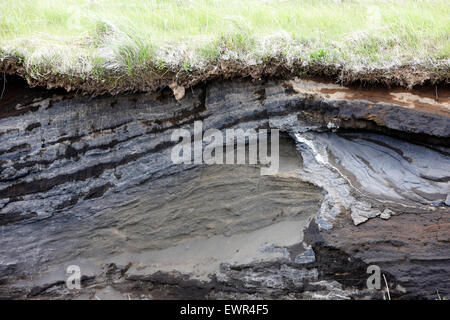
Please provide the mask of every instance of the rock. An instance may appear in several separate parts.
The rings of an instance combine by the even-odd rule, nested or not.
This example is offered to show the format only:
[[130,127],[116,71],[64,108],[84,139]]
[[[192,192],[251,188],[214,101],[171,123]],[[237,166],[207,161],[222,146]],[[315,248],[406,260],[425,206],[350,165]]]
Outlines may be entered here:
[[173,82],[169,87],[172,89],[174,96],[177,101],[182,99],[184,97],[185,93],[185,89],[183,86],[179,86],[176,82]]
[[357,202],[352,206],[351,211],[351,216],[355,224],[356,225],[360,224],[368,220],[368,219],[376,217],[380,215],[380,211],[375,209],[371,209],[371,208],[369,204],[365,204],[361,202]]
[[387,220],[388,219],[392,216],[390,215],[394,215],[394,212],[393,211],[389,209],[385,209],[380,216],[380,218]]
[[313,249],[310,247],[308,247],[302,254],[298,255],[295,259],[295,263],[300,264],[304,264],[311,263],[315,261],[315,255]]

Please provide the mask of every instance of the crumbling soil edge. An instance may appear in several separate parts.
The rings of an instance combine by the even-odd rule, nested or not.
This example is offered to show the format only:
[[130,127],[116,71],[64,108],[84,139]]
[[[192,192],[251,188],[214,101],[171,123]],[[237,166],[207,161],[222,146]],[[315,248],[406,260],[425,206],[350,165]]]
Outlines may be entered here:
[[415,86],[432,85],[450,85],[450,61],[442,60],[436,65],[403,64],[386,68],[363,68],[359,70],[349,68],[341,65],[325,63],[319,60],[307,63],[299,60],[289,65],[283,58],[273,57],[258,65],[249,65],[239,61],[227,60],[221,60],[200,70],[188,72],[181,70],[155,70],[151,68],[130,74],[124,72],[116,73],[106,71],[101,76],[77,74],[62,74],[54,73],[50,70],[40,70],[38,76],[17,57],[7,57],[0,61],[0,73],[11,75],[17,75],[25,79],[30,87],[41,86],[48,89],[63,88],[68,92],[73,91],[83,94],[95,96],[105,94],[117,95],[123,93],[148,92],[155,92],[167,87],[187,89],[201,83],[207,83],[216,80],[247,78],[256,80],[265,79],[282,79],[322,77],[329,81],[347,85],[359,84],[364,86],[403,87],[410,89]]

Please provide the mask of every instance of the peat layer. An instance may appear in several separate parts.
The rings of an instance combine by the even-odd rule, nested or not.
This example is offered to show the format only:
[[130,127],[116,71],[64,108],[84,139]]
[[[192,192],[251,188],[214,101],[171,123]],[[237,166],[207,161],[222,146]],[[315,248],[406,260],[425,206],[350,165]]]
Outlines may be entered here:
[[429,86],[434,89],[438,86],[448,86],[450,82],[450,61],[444,59],[435,62],[409,63],[378,68],[370,67],[364,67],[356,68],[338,64],[333,64],[322,60],[308,61],[296,60],[289,63],[286,58],[270,56],[259,63],[253,65],[237,60],[221,60],[213,62],[202,68],[188,71],[181,67],[173,69],[149,67],[135,70],[131,72],[122,71],[102,70],[99,75],[70,73],[64,74],[54,72],[50,66],[27,66],[21,58],[11,57],[0,59],[0,72],[4,75],[19,76],[27,81],[29,86],[40,86],[48,89],[63,88],[67,91],[71,91],[86,95],[119,94],[141,92],[155,92],[164,88],[169,87],[173,89],[177,98],[177,93],[183,95],[186,89],[194,86],[217,81],[240,79],[250,79],[254,80],[269,79],[292,79],[296,77],[307,78],[322,78],[343,85],[359,85],[371,87],[376,86],[410,88],[421,86]]

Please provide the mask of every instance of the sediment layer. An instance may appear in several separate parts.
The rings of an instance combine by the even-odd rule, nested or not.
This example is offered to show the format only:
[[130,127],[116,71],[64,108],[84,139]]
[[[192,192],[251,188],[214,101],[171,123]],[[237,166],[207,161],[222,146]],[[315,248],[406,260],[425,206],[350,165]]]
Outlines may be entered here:
[[[387,276],[392,295],[397,298],[420,297],[432,298],[436,291],[448,295],[449,283],[444,281],[449,270],[449,194],[450,90],[445,87],[412,90],[361,89],[308,80],[282,81],[224,81],[191,88],[177,101],[168,87],[155,94],[141,93],[91,98],[61,91],[48,91],[17,84],[7,89],[0,103],[0,220],[2,235],[0,249],[1,297],[63,298],[88,297],[98,294],[154,298],[186,297],[207,298],[346,298],[381,297],[383,292],[366,290],[367,265],[378,264]],[[202,121],[203,129],[280,129],[282,133],[280,173],[261,177],[258,166],[175,165],[170,158],[172,147],[177,143],[170,138],[175,129],[184,128],[192,132],[194,121]],[[98,289],[73,292],[64,288],[65,268],[70,264],[81,265],[85,281]],[[214,250],[219,243],[228,243],[221,253]]]

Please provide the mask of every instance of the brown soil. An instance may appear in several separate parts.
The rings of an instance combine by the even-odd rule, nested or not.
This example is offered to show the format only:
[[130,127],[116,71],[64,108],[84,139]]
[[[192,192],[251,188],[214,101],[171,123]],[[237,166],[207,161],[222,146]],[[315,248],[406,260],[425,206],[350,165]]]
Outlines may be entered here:
[[294,77],[309,78],[323,77],[330,81],[345,85],[377,86],[386,87],[402,87],[410,89],[415,86],[426,85],[448,85],[450,81],[450,66],[445,61],[436,66],[406,65],[389,68],[353,70],[340,65],[325,64],[318,62],[304,65],[299,61],[289,68],[283,59],[273,58],[263,64],[250,66],[241,62],[231,61],[220,61],[201,70],[196,70],[192,72],[175,71],[165,70],[160,74],[150,70],[143,70],[132,75],[122,74],[106,74],[100,77],[77,75],[68,75],[54,74],[50,71],[37,77],[33,76],[23,63],[15,58],[6,58],[0,62],[0,73],[5,73],[9,75],[17,75],[27,80],[30,86],[40,86],[48,89],[63,88],[68,91],[75,91],[82,94],[93,95],[109,94],[114,95],[127,92],[154,92],[167,87],[176,88],[178,97],[183,97],[178,92],[197,84],[220,79],[248,78],[257,80],[270,78],[289,79]]

